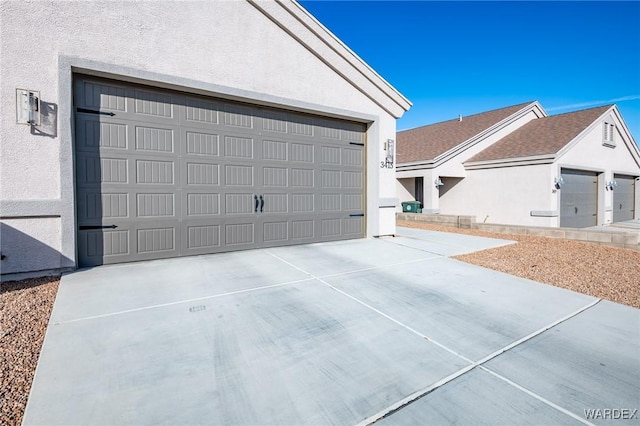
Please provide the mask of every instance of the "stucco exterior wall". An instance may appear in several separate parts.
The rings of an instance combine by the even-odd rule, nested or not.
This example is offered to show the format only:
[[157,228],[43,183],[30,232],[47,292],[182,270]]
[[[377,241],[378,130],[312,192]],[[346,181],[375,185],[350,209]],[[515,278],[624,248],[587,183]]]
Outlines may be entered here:
[[440,214],[469,215],[475,216],[477,222],[521,225],[526,226],[555,226],[556,217],[532,216],[531,212],[552,210],[552,200],[556,195],[553,191],[553,173],[551,165],[532,165],[528,166],[473,170],[467,171],[468,175],[465,179],[447,178],[442,179],[444,184],[440,189]]
[[[0,46],[2,57],[0,72],[0,202],[2,222],[15,222],[26,216],[38,216],[17,226],[22,232],[61,251],[60,261],[54,263],[50,258],[32,259],[31,270],[71,267],[75,265],[75,224],[74,220],[71,82],[75,71],[215,96],[220,95],[240,100],[256,100],[264,104],[352,119],[368,123],[367,140],[367,235],[393,234],[395,230],[393,212],[386,213],[378,204],[381,197],[395,197],[395,176],[393,170],[380,170],[379,163],[384,154],[383,141],[395,138],[395,117],[373,100],[381,94],[366,93],[328,66],[327,61],[301,44],[256,6],[246,1],[133,2],[105,1],[79,2],[16,2],[0,2]],[[39,128],[16,124],[15,88],[39,90],[43,109],[43,125]],[[2,240],[2,252],[10,250],[12,241]],[[1,273],[15,269],[3,260]],[[300,36],[314,42],[313,32],[308,31]],[[58,218],[43,230],[44,219]],[[349,66],[337,62],[336,68]]]
[[[614,114],[610,113],[594,123],[579,137],[575,143],[558,156],[556,163],[558,177],[562,168],[586,170],[598,172],[598,225],[605,225],[613,222],[613,199],[615,190],[609,190],[605,188],[606,182],[613,181],[615,174],[622,174],[640,177],[640,162],[637,146],[634,150],[633,142],[629,140],[622,130],[622,125]],[[616,124],[614,136],[615,147],[603,145],[603,126],[605,122]],[[635,197],[636,203],[635,214],[637,219],[639,213],[638,208],[640,197],[640,185],[636,184],[636,193]]]

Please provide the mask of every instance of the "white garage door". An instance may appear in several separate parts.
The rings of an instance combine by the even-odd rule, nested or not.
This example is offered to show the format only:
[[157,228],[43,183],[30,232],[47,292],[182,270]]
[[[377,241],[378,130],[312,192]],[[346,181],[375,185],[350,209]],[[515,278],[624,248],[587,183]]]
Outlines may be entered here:
[[593,172],[577,170],[563,169],[561,173],[564,183],[561,188],[561,200],[560,223],[560,227],[583,228],[597,225],[597,174]]
[[614,175],[614,179],[618,185],[614,188],[613,197],[613,221],[616,222],[631,220],[634,218],[635,197],[635,177],[624,175]]
[[83,266],[220,252],[243,249],[364,237],[364,162],[365,124],[302,114],[82,76],[77,76],[74,86],[77,214],[79,264]]

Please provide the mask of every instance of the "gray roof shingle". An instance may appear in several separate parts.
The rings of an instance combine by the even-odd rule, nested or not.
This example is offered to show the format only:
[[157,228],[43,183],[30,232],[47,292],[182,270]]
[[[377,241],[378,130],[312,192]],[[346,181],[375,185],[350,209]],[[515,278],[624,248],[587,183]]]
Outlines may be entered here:
[[455,119],[398,132],[397,137],[397,163],[431,160],[468,140],[533,103],[533,102],[524,103],[464,117],[460,122],[458,118]]
[[558,152],[611,107],[613,105],[608,105],[599,107],[535,119],[506,136],[466,161],[466,163],[473,162],[529,157],[533,156],[554,154]]

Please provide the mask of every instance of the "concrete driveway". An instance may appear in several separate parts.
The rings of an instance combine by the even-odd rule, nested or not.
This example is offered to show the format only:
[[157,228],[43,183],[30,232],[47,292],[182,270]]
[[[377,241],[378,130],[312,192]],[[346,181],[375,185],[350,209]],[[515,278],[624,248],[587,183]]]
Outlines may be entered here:
[[379,424],[612,424],[638,424],[640,404],[640,310],[459,262],[447,256],[511,243],[463,235],[399,228],[400,237],[316,244],[110,266],[82,270],[63,277],[38,366],[23,425],[218,424],[272,425]]

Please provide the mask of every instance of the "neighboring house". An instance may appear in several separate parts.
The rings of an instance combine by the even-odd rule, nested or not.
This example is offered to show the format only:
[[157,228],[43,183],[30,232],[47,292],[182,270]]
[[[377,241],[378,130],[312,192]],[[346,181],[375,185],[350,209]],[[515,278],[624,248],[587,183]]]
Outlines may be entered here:
[[397,136],[397,165],[398,191],[401,201],[417,200],[423,203],[425,213],[433,213],[475,216],[477,221],[515,225],[578,228],[608,224],[640,217],[640,151],[615,105],[611,105],[552,116],[548,116],[536,101],[399,132]]
[[155,1],[151,2],[3,2],[0,17],[1,63],[0,200],[1,276],[3,280],[94,265],[284,245],[386,235],[395,233],[395,170],[379,166],[387,156],[386,141],[396,137],[396,120],[412,105],[295,1],[246,1],[222,2]]

